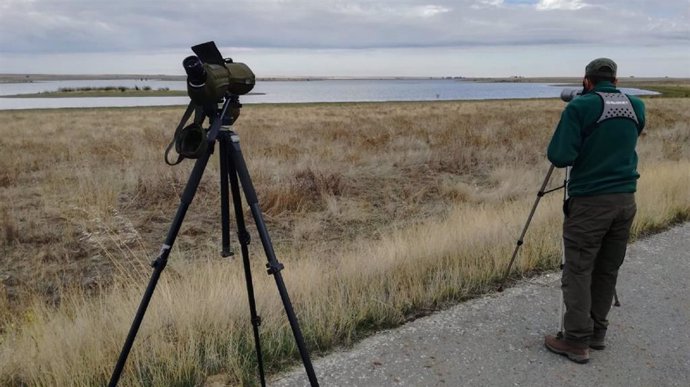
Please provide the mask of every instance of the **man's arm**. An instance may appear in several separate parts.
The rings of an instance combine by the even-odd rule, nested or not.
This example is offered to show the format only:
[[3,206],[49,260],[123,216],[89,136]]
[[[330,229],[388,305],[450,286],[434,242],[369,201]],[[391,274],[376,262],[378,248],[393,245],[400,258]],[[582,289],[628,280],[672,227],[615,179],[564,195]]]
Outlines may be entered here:
[[641,134],[644,128],[646,123],[645,108],[644,102],[636,96],[629,96],[630,99],[638,119],[638,134]]
[[561,116],[561,118],[548,147],[547,154],[548,159],[558,168],[562,168],[568,166],[572,166],[578,156],[581,144],[581,125],[579,116],[572,103],[567,105]]

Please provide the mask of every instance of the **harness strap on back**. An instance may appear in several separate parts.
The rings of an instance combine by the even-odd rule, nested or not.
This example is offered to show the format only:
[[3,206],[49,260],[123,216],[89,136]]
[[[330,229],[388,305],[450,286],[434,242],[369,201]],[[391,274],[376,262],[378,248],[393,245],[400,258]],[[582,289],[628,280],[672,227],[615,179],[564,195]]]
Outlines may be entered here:
[[586,137],[590,135],[595,129],[599,127],[599,124],[607,120],[617,118],[623,118],[632,120],[636,125],[638,129],[638,135],[640,132],[640,124],[629,97],[624,93],[614,93],[594,92],[602,99],[603,108],[600,116],[595,123],[583,130],[583,136]]
[[602,98],[603,104],[603,110],[601,115],[597,122],[598,123],[608,119],[617,118],[627,118],[632,120],[639,126],[639,122],[637,116],[628,97],[625,93],[609,93],[595,92]]

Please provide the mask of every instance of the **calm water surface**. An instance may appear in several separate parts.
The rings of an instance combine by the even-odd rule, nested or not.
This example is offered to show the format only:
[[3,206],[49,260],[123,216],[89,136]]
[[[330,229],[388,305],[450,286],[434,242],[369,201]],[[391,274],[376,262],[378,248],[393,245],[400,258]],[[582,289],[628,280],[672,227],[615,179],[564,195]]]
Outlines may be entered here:
[[[240,97],[243,103],[293,103],[326,102],[403,101],[462,100],[549,98],[558,98],[563,86],[538,83],[479,83],[455,80],[438,80],[422,79],[418,80],[327,80],[305,81],[259,81],[251,94]],[[189,101],[189,97],[99,97],[77,98],[10,98],[2,96],[20,94],[30,94],[45,91],[56,91],[61,88],[122,86],[131,88],[148,86],[155,90],[162,88],[173,90],[186,90],[185,81],[174,81],[122,79],[123,80],[79,80],[24,83],[8,83],[0,84],[0,110],[19,109],[80,107],[109,107],[186,105]],[[635,89],[622,89],[627,93],[640,95],[656,93],[650,91]]]

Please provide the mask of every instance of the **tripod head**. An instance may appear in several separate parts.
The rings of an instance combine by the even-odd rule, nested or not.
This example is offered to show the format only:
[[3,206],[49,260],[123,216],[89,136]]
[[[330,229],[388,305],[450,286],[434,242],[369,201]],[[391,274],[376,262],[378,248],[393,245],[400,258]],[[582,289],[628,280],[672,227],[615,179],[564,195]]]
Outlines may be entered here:
[[[228,109],[219,117],[222,121],[222,127],[232,126],[239,117],[242,106],[239,100],[239,95],[227,93],[223,100],[219,101],[217,105],[217,111],[222,111],[223,106],[227,101],[228,105]],[[207,113],[207,115],[211,120],[216,112]]]
[[[199,104],[191,100],[176,130],[172,140],[166,149],[164,157],[167,164],[172,166],[178,164],[184,159],[198,159],[208,151],[216,140],[220,127],[226,128],[233,125],[240,115],[241,104],[239,100],[239,95],[227,91],[222,99],[215,103],[207,103]],[[179,159],[173,162],[169,160],[168,155],[174,144]],[[208,116],[210,125],[207,129],[203,128],[203,123]],[[185,125],[194,112],[194,118],[192,123],[186,126]]]

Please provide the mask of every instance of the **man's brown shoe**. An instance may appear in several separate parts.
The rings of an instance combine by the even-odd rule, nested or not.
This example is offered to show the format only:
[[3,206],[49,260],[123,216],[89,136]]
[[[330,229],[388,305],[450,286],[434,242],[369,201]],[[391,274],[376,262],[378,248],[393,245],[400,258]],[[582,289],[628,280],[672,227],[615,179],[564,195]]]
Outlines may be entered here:
[[581,364],[587,363],[589,360],[589,349],[586,345],[578,345],[578,343],[574,343],[565,339],[562,339],[552,335],[547,335],[545,338],[545,347],[552,352],[566,356],[572,361]]

